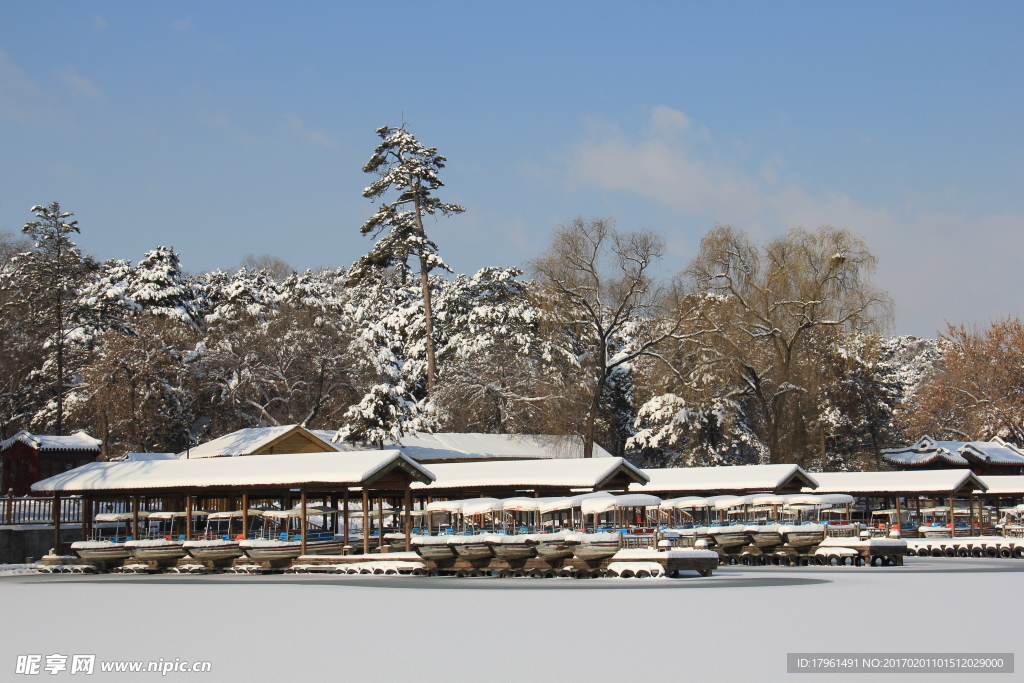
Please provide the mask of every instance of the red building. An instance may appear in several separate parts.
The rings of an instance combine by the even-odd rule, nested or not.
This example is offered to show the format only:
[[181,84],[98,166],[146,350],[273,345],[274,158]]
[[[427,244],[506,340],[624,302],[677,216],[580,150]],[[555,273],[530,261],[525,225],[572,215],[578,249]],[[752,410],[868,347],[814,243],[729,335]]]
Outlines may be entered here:
[[100,452],[101,441],[90,436],[83,431],[67,436],[34,435],[22,430],[9,439],[0,442],[0,477],[2,481],[2,495],[13,489],[14,494],[20,496],[28,494],[33,483],[57,474],[95,461]]

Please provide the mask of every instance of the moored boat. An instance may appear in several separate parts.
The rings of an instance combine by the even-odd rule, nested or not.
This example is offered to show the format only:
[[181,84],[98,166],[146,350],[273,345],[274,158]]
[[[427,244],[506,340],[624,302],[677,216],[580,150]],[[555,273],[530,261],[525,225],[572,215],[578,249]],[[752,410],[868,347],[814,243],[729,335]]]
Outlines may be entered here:
[[812,546],[820,543],[825,537],[825,526],[821,524],[808,523],[810,524],[790,525],[780,525],[779,530],[786,544],[795,548]]
[[709,528],[708,533],[719,547],[725,548],[746,545],[751,543],[751,537],[747,530],[747,526],[738,524],[727,526],[713,526]]
[[582,533],[574,534],[578,542],[571,546],[572,554],[580,560],[588,561],[601,560],[612,556],[620,549],[621,535],[617,532],[600,532],[598,533]]
[[[133,513],[129,512],[121,513],[99,513],[92,519],[95,525],[92,539],[85,541],[76,541],[71,544],[71,549],[83,559],[97,561],[118,561],[126,559],[131,556],[131,550],[125,547],[125,543],[131,538],[128,534],[133,518]],[[144,520],[149,513],[141,510],[138,514],[139,520]]]
[[574,538],[580,534],[565,531],[552,533],[524,535],[526,542],[534,547],[537,556],[547,561],[554,561],[568,558],[573,556],[573,547],[579,542]]
[[[278,538],[274,539],[247,539],[240,541],[239,546],[246,556],[254,560],[274,560],[293,559],[298,557],[302,554],[301,539],[290,536],[287,540]],[[344,546],[343,541],[333,538],[316,538],[314,534],[307,536],[306,554],[311,555],[323,554],[321,555],[341,554]]]
[[411,537],[411,544],[414,551],[421,557],[426,560],[435,561],[445,561],[454,559],[456,555],[454,550],[447,540],[450,536],[437,536],[415,535]]
[[164,538],[154,538],[128,541],[124,545],[130,552],[132,558],[141,561],[166,561],[180,559],[186,555],[183,539],[175,540]]
[[528,535],[488,534],[492,551],[497,558],[506,561],[513,561],[530,558],[536,555],[535,545],[528,543]]
[[491,545],[488,541],[489,534],[480,534],[478,535],[455,535],[449,536],[449,543],[459,559],[474,561],[488,559],[494,556]]
[[760,525],[747,525],[747,530],[752,542],[756,547],[763,548],[768,548],[777,546],[783,544],[783,539],[779,530],[781,525],[775,524],[762,524]]

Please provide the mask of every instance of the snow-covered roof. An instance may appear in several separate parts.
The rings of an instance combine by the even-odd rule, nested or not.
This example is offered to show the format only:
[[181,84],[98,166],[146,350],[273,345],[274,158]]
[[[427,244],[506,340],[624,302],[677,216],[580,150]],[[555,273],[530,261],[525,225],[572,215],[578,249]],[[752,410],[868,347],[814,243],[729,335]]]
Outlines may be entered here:
[[982,481],[987,487],[986,494],[991,495],[1020,496],[1024,495],[1024,476],[979,476],[978,479]]
[[965,493],[972,490],[985,489],[985,484],[968,469],[940,469],[891,472],[840,472],[814,473],[819,485],[814,493],[844,493],[857,495],[870,494],[916,493]]
[[650,479],[650,483],[645,486],[630,485],[630,490],[681,493],[743,492],[781,492],[785,490],[798,491],[800,487],[816,487],[815,479],[796,464],[763,465],[646,469],[642,470]]
[[[469,488],[480,489],[503,488],[523,489],[544,488],[558,488],[581,489],[606,488],[615,477],[624,476],[633,482],[645,482],[648,478],[643,472],[620,457],[604,458],[575,458],[569,459],[475,462],[430,464],[430,470],[437,478],[431,489],[460,489]],[[425,484],[413,483],[413,489],[426,488]]]
[[1024,466],[1024,452],[1013,445],[997,437],[989,441],[938,441],[926,435],[910,446],[882,450],[883,457],[896,464],[904,466],[924,466],[940,460],[955,466],[969,467],[973,463],[1018,466]]
[[[432,433],[418,432],[401,437],[398,442],[385,444],[390,448],[396,448],[415,460],[428,463],[446,461],[473,460],[508,460],[581,458],[583,453],[582,442],[578,438],[566,436],[468,433]],[[336,432],[329,430],[309,430],[320,438],[329,441],[333,438]],[[598,458],[612,457],[610,453],[595,443],[593,457]],[[346,444],[333,443],[340,450],[349,450],[355,448]]]
[[18,441],[40,452],[61,452],[80,451],[99,452],[103,441],[93,438],[82,430],[72,435],[61,436],[43,435],[34,435],[27,431],[21,430],[8,439],[0,442],[0,451],[7,450]]
[[117,460],[140,461],[167,460],[179,459],[178,453],[127,453],[123,458]]
[[659,507],[662,501],[657,496],[633,493],[619,496],[605,496],[589,498],[580,502],[582,514],[600,514],[617,508],[636,507]]
[[179,454],[181,458],[196,459],[215,457],[251,455],[295,431],[300,430],[310,436],[323,443],[324,450],[338,451],[336,446],[313,431],[305,429],[297,425],[283,425],[279,426],[252,428],[244,428],[194,447]]
[[249,458],[211,458],[141,461],[96,462],[62,473],[33,484],[32,490],[40,492],[115,491],[249,487],[265,487],[269,488],[329,485],[348,486],[371,485],[379,477],[397,467],[409,473],[419,482],[430,482],[434,477],[430,471],[394,450],[340,454],[336,452],[263,455]]

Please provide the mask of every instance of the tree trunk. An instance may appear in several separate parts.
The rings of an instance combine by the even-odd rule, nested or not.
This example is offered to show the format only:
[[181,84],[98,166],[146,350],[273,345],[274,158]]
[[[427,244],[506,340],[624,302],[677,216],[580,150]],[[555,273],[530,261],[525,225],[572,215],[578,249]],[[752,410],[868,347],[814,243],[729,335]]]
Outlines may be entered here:
[[432,397],[434,393],[435,377],[436,373],[435,350],[433,331],[432,309],[428,270],[425,258],[421,255],[420,259],[421,267],[421,283],[424,308],[427,361],[427,388],[428,398]]
[[57,348],[57,405],[56,424],[55,431],[57,436],[63,435],[63,414],[64,392],[63,376],[64,372],[63,351],[63,330],[59,328],[58,333],[61,337],[58,341]]
[[583,458],[592,458],[596,427],[596,414],[599,410],[601,398],[606,381],[606,377],[602,376],[598,383],[586,421],[584,433],[584,443]]

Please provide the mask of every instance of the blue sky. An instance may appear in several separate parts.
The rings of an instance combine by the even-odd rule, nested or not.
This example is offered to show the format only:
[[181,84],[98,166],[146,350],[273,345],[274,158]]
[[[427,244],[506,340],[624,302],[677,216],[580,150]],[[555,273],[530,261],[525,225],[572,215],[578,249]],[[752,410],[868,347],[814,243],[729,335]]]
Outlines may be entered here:
[[428,226],[445,259],[458,271],[471,272],[485,265],[521,265],[545,247],[555,226],[578,215],[614,217],[622,229],[651,228],[670,242],[664,273],[680,271],[714,223],[732,224],[763,240],[794,227],[830,224],[859,232],[881,258],[876,279],[898,303],[894,332],[933,335],[949,322],[977,324],[1020,312],[1024,282],[1024,83],[1024,5],[1017,3],[340,3],[201,3],[5,2],[0,11],[0,229],[17,230],[30,218],[30,205],[58,200],[81,221],[80,245],[98,257],[139,260],[146,249],[169,243],[192,271],[234,267],[245,253],[276,253],[297,268],[350,264],[371,246],[357,229],[374,208],[360,193],[370,179],[360,171],[376,143],[375,128],[402,123],[449,158],[442,198],[468,207],[466,213]]

